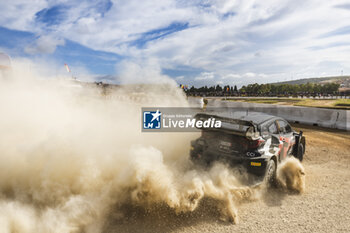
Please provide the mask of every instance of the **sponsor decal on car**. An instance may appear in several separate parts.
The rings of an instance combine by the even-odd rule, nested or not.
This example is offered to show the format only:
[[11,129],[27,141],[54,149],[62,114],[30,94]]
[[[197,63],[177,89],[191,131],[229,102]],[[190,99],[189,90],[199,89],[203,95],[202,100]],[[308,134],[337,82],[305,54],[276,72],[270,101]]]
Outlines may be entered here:
[[253,166],[261,166],[261,162],[251,162],[250,165]]

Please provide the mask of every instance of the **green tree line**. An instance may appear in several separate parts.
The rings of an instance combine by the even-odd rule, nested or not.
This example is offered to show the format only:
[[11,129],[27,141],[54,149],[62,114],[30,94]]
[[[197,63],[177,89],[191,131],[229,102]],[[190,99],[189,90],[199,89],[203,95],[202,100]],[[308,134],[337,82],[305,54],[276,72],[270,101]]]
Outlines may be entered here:
[[205,86],[198,88],[192,87],[186,90],[187,95],[205,95],[209,96],[230,95],[236,95],[259,96],[265,96],[288,95],[317,95],[319,94],[324,95],[333,94],[337,94],[340,85],[335,83],[317,84],[312,83],[302,84],[250,84],[246,86],[242,86],[239,90],[236,85],[234,86],[227,85],[222,87],[219,85],[209,87]]

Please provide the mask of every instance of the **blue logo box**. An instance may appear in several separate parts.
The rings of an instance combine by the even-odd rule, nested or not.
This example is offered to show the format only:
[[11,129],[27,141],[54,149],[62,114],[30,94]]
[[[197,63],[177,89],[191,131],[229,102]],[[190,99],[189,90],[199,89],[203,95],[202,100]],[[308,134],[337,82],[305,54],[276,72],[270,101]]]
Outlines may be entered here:
[[143,111],[143,128],[146,129],[160,129],[161,127],[161,113],[158,109],[157,111]]

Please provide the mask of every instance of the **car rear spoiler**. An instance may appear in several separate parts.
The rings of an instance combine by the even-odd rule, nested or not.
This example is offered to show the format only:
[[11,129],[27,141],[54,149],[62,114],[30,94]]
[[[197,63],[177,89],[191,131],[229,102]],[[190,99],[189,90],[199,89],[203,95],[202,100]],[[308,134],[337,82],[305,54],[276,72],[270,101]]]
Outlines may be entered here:
[[[226,133],[247,137],[249,139],[255,140],[258,136],[259,138],[259,133],[256,126],[252,121],[248,121],[219,116],[213,114],[199,113],[195,115],[195,119],[204,121],[209,119],[210,118],[215,118],[215,120],[219,120],[223,123],[221,128],[211,128],[210,130],[224,131]],[[239,127],[229,127],[230,125],[234,126],[235,125]]]

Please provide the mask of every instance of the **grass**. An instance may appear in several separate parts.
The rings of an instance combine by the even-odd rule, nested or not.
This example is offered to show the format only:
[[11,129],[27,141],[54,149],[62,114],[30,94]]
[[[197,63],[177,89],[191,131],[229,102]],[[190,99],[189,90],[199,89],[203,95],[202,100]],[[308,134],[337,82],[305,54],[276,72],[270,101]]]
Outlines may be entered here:
[[341,109],[350,110],[350,99],[308,99],[288,98],[236,98],[227,100],[231,101],[247,102],[256,103],[270,104],[289,105],[298,106],[311,107],[324,108],[337,109]]
[[350,99],[341,99],[343,100],[338,100],[335,104],[335,106],[348,107],[350,108]]

